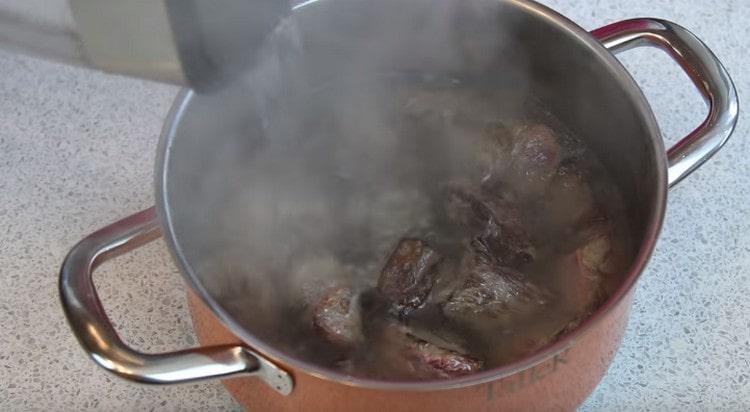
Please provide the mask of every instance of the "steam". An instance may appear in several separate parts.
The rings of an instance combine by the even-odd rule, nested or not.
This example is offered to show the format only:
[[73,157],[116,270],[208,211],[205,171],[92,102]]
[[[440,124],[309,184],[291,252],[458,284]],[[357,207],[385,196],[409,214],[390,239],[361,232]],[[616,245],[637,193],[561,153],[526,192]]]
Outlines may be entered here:
[[[207,281],[208,289],[221,294],[238,295],[229,285],[246,284],[278,292],[305,284],[320,285],[347,277],[350,282],[371,282],[377,277],[379,266],[401,236],[435,237],[436,195],[442,182],[470,173],[476,144],[465,128],[453,120],[452,113],[441,113],[441,123],[426,134],[405,135],[394,128],[392,112],[396,110],[431,110],[438,102],[446,111],[458,113],[471,107],[473,117],[485,121],[499,116],[491,108],[501,107],[506,114],[519,104],[512,100],[477,103],[475,94],[461,93],[462,88],[488,87],[488,94],[525,93],[523,83],[514,73],[524,72],[523,64],[513,61],[514,71],[504,72],[508,33],[498,22],[498,1],[427,0],[318,0],[296,4],[293,14],[278,25],[261,50],[257,65],[245,74],[238,88],[248,92],[250,126],[245,135],[225,140],[219,155],[208,158],[195,196],[211,200],[218,214],[210,238],[219,257],[207,263],[216,275]],[[394,78],[395,73],[409,73],[415,79],[449,89],[456,100],[448,103],[439,92],[422,94]],[[243,283],[231,278],[252,279]]]

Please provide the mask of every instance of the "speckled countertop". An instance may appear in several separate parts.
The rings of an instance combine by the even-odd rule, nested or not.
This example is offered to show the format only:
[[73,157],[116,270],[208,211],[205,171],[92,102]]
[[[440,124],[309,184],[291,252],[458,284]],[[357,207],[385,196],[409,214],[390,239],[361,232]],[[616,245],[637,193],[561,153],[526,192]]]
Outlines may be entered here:
[[[152,165],[161,123],[177,90],[171,87],[121,78],[0,53],[0,315],[0,410],[117,410],[238,410],[238,406],[217,382],[163,387],[139,386],[111,377],[88,360],[67,328],[57,296],[57,270],[69,248],[86,233],[153,204]],[[666,224],[651,264],[639,283],[631,320],[620,351],[604,380],[583,406],[582,410],[750,410],[750,148],[749,123],[742,121],[724,151],[670,193]],[[161,240],[104,265],[95,277],[105,306],[127,343],[149,352],[187,347],[195,343],[186,309],[183,283]],[[649,16],[668,18],[693,30],[716,52],[733,76],[741,98],[750,96],[750,1],[732,0],[712,3],[689,0],[600,0],[583,2],[547,0],[550,5],[588,29],[628,17]],[[640,50],[621,55],[651,101],[665,136],[680,137],[700,122],[705,108],[683,74],[666,57],[653,50]]]

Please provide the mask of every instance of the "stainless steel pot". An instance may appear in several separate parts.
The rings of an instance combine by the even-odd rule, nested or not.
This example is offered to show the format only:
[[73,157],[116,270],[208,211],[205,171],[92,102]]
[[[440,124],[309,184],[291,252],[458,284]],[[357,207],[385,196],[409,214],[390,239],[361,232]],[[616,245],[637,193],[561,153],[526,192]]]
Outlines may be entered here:
[[[229,382],[234,395],[248,404],[283,409],[354,409],[435,407],[440,409],[516,407],[527,409],[572,408],[588,395],[605,371],[619,343],[625,325],[635,283],[649,260],[661,228],[668,190],[711,157],[729,139],[738,118],[737,96],[729,75],[710,50],[696,37],[677,24],[655,19],[637,19],[616,23],[588,33],[556,12],[533,2],[522,0],[345,1],[325,0],[305,3],[295,9],[304,43],[306,79],[316,85],[351,71],[351,65],[385,70],[472,74],[490,87],[525,79],[523,92],[534,95],[594,150],[621,187],[640,247],[617,292],[590,318],[571,334],[530,356],[503,367],[458,379],[430,382],[385,382],[348,376],[293,357],[274,342],[285,335],[284,326],[263,322],[273,285],[256,276],[249,285],[231,273],[273,265],[262,260],[264,244],[246,242],[253,231],[274,236],[293,236],[253,215],[261,212],[237,206],[237,194],[248,181],[248,175],[236,172],[244,163],[262,160],[263,146],[250,136],[262,134],[261,115],[269,91],[284,88],[280,83],[253,83],[207,95],[182,92],[167,119],[157,157],[156,178],[157,205],[93,233],[73,248],[61,268],[60,289],[63,307],[72,328],[85,350],[99,365],[123,378],[148,383],[173,383],[241,375],[255,376],[281,395],[273,395],[256,379]],[[91,276],[97,265],[163,234],[192,291],[201,299],[196,310],[196,325],[203,342],[228,344],[155,355],[138,353],[121,341],[98,300]],[[637,46],[654,46],[666,51],[686,71],[709,105],[707,120],[666,152],[657,124],[644,95],[613,54]]]

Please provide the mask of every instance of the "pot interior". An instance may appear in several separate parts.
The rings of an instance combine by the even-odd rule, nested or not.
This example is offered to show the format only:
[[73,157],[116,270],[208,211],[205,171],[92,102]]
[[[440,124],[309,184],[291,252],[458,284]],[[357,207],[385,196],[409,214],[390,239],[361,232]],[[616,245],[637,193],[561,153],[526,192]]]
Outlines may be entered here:
[[[609,300],[616,300],[630,288],[649,256],[663,213],[666,180],[663,147],[652,115],[633,81],[611,55],[593,42],[580,28],[542,6],[526,1],[454,0],[398,0],[358,1],[321,0],[300,7],[267,47],[261,65],[235,85],[208,95],[184,94],[176,104],[163,137],[157,174],[157,194],[166,236],[190,283],[240,338],[267,355],[328,377],[339,378],[343,375],[312,360],[294,358],[295,328],[279,314],[279,301],[304,270],[289,270],[290,259],[303,255],[325,256],[318,263],[325,271],[328,257],[339,260],[362,240],[363,227],[373,223],[368,216],[343,213],[340,204],[362,202],[371,213],[391,213],[393,206],[372,206],[388,194],[372,197],[365,184],[345,185],[323,164],[298,155],[296,148],[309,147],[312,137],[275,126],[281,115],[308,116],[321,101],[309,98],[332,84],[349,84],[357,97],[347,112],[348,127],[377,130],[380,101],[403,89],[389,80],[396,76],[413,76],[435,82],[459,80],[461,87],[496,97],[497,106],[486,107],[512,119],[528,112],[530,105],[551,116],[593,152],[618,188],[634,246],[617,281],[620,287]],[[338,152],[326,162],[335,162],[368,184],[400,185],[399,179],[377,180],[387,169],[392,177],[410,171],[390,150],[379,151],[375,135],[353,138],[343,144],[322,138],[319,153]],[[452,151],[446,146],[418,153],[424,175],[417,179],[422,187],[437,186],[445,176],[455,171],[434,160]],[[529,362],[530,358],[469,378],[464,381],[506,373]],[[537,360],[560,349],[560,343],[536,354]],[[351,383],[376,384],[366,379],[347,378]],[[458,134],[454,149],[463,144]],[[356,138],[367,139],[368,143],[357,144]]]

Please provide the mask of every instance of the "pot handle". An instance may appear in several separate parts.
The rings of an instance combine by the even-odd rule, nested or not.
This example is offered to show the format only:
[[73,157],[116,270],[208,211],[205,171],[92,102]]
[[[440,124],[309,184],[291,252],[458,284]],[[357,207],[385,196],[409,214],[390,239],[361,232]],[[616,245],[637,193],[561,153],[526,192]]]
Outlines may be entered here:
[[640,18],[614,23],[590,32],[611,52],[616,53],[642,46],[657,47],[667,52],[685,71],[709,105],[709,114],[703,123],[667,151],[668,163],[668,183],[671,188],[704,163],[724,145],[734,130],[738,117],[738,97],[733,83],[727,71],[709,48],[693,34],[686,29],[674,23],[664,20],[648,18]]
[[289,374],[258,354],[243,346],[229,345],[196,348],[161,354],[143,354],[129,347],[120,339],[108,318],[97,295],[91,275],[96,267],[104,261],[134,249],[159,237],[161,233],[155,210],[151,207],[101,229],[86,237],[71,249],[61,268],[59,290],[64,311],[71,328],[85,351],[98,365],[120,377],[137,382],[155,384],[179,383],[214,378],[223,378],[239,374],[256,376],[283,395],[291,394],[293,382]]

